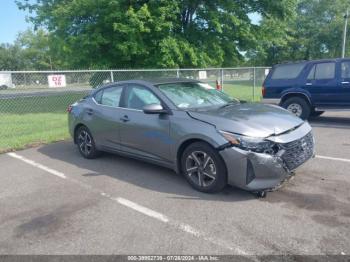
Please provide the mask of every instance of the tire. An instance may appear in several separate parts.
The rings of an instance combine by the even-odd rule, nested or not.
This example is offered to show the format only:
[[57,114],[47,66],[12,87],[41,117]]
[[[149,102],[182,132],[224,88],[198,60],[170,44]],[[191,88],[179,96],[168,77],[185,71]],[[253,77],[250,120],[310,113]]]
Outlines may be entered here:
[[315,118],[320,116],[326,111],[313,111],[313,113],[312,111],[310,116]]
[[216,150],[212,148],[209,144],[202,142],[195,142],[187,147],[184,151],[181,158],[181,168],[182,172],[189,183],[192,187],[199,191],[207,193],[213,193],[221,191],[227,184],[227,173],[226,166],[224,162],[221,157]]
[[78,149],[81,155],[85,158],[89,159],[93,159],[99,156],[101,152],[97,150],[95,144],[94,140],[88,128],[84,126],[81,126],[76,132],[75,136],[76,136],[75,140],[77,144]]
[[311,108],[308,102],[304,99],[300,97],[291,97],[282,103],[282,107],[286,109],[292,113],[293,114],[299,117],[304,120],[308,119],[310,115],[311,111]]

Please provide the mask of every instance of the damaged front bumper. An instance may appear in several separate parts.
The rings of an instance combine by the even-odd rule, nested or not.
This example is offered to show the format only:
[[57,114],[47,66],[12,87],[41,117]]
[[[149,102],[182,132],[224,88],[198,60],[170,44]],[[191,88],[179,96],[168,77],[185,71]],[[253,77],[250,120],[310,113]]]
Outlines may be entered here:
[[[255,191],[270,190],[280,186],[284,181],[289,179],[294,173],[294,169],[303,164],[314,155],[314,143],[310,125],[305,122],[302,126],[290,132],[277,136],[272,137],[268,139],[277,143],[280,147],[280,151],[274,155],[263,153],[258,153],[250,151],[246,151],[236,147],[228,147],[220,151],[220,153],[226,164],[228,176],[228,184],[250,191]],[[297,166],[293,166],[293,169],[289,168],[290,163],[295,163],[289,159],[291,154],[291,152],[296,155],[292,157],[302,157],[302,159],[296,159]],[[312,142],[308,143],[305,143],[305,139],[311,137]]]

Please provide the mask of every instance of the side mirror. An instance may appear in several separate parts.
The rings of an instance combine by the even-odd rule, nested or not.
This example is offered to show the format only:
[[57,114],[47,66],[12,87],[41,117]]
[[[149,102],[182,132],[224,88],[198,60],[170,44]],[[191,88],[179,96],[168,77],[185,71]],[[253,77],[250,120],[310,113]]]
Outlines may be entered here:
[[157,104],[150,104],[143,107],[143,112],[146,114],[160,114],[167,113],[167,109],[166,111],[162,106],[163,105]]

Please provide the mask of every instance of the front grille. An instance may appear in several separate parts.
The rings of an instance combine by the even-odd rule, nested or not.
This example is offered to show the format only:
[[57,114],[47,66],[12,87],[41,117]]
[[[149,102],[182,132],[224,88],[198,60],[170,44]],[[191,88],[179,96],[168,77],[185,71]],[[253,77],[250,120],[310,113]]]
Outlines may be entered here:
[[313,156],[314,150],[314,141],[312,133],[310,132],[305,136],[295,141],[289,143],[281,144],[280,143],[281,148],[285,150],[285,153],[281,156],[284,161],[286,165],[289,170],[293,170],[297,168],[297,167],[301,165]]

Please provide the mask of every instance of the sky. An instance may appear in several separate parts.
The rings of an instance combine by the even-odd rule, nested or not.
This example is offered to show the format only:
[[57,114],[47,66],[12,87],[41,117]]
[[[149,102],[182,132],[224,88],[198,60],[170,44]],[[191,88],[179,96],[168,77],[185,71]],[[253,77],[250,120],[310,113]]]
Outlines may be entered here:
[[16,37],[19,32],[23,31],[32,26],[26,22],[26,16],[28,16],[28,13],[22,10],[19,10],[16,4],[15,5],[15,0],[0,0],[1,5],[0,6],[0,43],[13,43]]
[[[19,32],[24,32],[27,28],[32,27],[30,23],[26,22],[26,16],[28,16],[28,12],[18,9],[17,5],[15,4],[15,0],[0,0],[1,5],[0,6],[0,43],[13,43],[17,36]],[[253,23],[259,23],[261,18],[258,14],[254,13],[249,15],[249,16]]]

